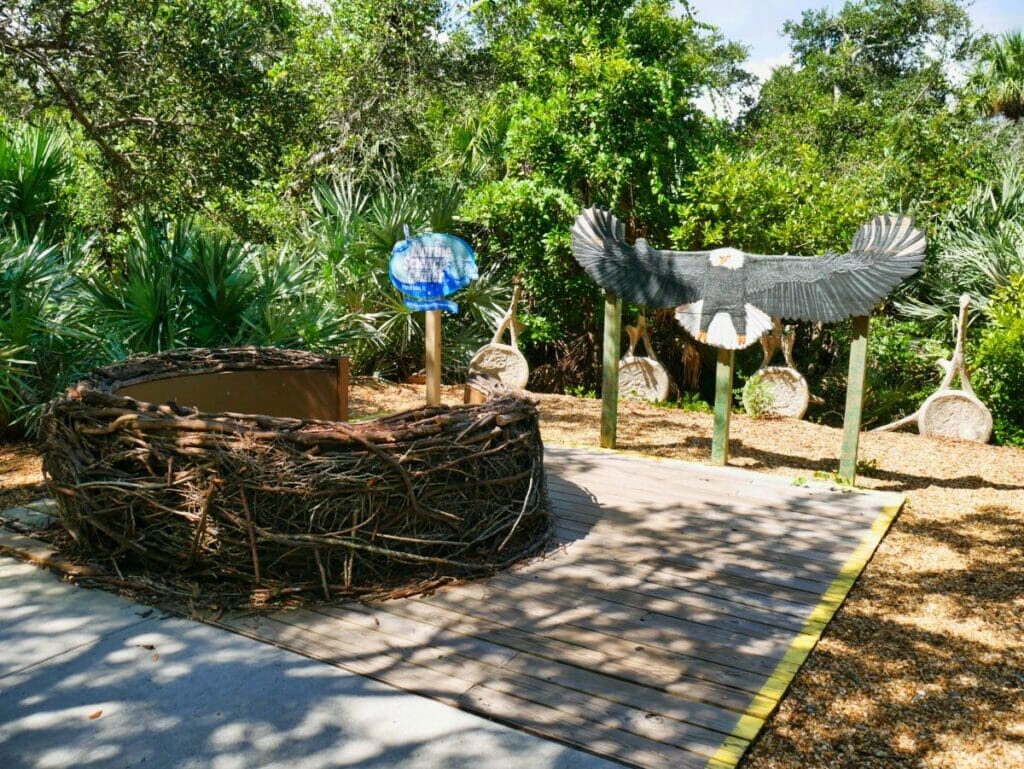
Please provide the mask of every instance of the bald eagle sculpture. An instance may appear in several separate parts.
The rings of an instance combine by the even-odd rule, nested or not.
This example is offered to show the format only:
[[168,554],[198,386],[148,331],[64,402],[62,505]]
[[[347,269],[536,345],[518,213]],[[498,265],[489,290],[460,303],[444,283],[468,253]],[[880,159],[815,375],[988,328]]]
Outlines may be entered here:
[[857,231],[850,251],[844,254],[830,252],[818,257],[748,254],[733,248],[686,252],[653,249],[640,237],[632,247],[624,241],[622,223],[608,211],[591,207],[578,216],[572,229],[572,251],[577,261],[601,287],[630,302],[654,308],[676,307],[676,316],[682,326],[698,340],[723,349],[742,349],[772,329],[772,317],[828,322],[868,314],[899,282],[919,270],[925,250],[925,237],[908,216],[877,216]]

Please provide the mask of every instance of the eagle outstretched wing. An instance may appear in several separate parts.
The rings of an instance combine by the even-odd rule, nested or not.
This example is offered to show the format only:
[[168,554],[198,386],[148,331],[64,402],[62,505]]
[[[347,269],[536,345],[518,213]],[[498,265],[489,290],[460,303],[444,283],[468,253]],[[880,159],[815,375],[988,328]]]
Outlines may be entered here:
[[926,244],[925,237],[909,217],[888,215],[876,217],[859,229],[854,238],[851,251],[844,254],[830,253],[817,257],[747,255],[745,270],[745,299],[771,316],[812,321],[833,322],[853,316],[869,315],[876,304],[902,280],[917,272],[923,260]]
[[589,207],[578,216],[572,228],[572,249],[574,257],[592,279],[603,288],[632,303],[653,308],[665,308],[696,301],[699,297],[709,252],[677,252],[652,249],[644,239],[638,239],[632,246],[625,242],[622,224],[610,211]]

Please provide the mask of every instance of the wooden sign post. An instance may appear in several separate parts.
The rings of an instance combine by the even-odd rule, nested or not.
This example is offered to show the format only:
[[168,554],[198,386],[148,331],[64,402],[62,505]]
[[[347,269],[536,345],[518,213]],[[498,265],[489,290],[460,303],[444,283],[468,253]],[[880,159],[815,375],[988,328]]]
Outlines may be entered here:
[[389,276],[393,284],[403,295],[405,307],[414,311],[424,311],[426,390],[426,402],[428,406],[440,406],[441,362],[441,310],[458,313],[458,304],[444,299],[479,278],[473,251],[469,244],[456,236],[440,233],[428,233],[412,236],[407,226],[405,238],[394,245],[389,266]]
[[427,310],[425,314],[425,358],[426,380],[426,405],[431,406],[438,406],[441,402],[440,392],[442,360],[441,355],[441,310]]

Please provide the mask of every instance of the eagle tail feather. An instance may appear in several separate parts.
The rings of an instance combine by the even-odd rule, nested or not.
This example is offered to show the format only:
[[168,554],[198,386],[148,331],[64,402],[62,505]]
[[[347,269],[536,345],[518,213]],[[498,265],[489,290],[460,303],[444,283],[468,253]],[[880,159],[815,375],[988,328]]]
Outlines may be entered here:
[[676,309],[675,316],[680,325],[694,338],[698,338],[700,331],[701,317],[704,301],[699,299],[697,302],[680,305]]
[[731,318],[727,312],[719,311],[713,317],[707,331],[707,344],[716,347],[728,349],[740,349],[737,332],[733,325]]
[[767,314],[750,303],[745,303],[746,323],[746,337],[748,344],[752,344],[759,339],[765,334],[774,330],[774,326],[773,319]]
[[[728,312],[722,311],[716,312],[707,329],[705,338],[701,340],[711,346],[734,350],[748,347],[765,334],[773,330],[773,322],[771,317],[753,305],[748,303],[744,305],[746,333],[740,336]],[[703,306],[703,300],[694,303],[682,305],[676,308],[675,316],[682,327],[694,338],[701,339],[701,317]]]

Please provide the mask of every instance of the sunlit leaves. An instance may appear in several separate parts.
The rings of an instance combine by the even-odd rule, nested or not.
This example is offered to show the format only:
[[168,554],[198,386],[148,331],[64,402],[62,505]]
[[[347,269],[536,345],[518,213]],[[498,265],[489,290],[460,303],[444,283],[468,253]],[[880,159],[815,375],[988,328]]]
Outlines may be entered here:
[[124,0],[114,3],[68,3],[63,0],[13,0],[0,18],[0,60],[15,76],[8,85],[26,109],[60,115],[79,126],[83,136],[99,150],[104,176],[122,210],[141,204],[158,205],[166,211],[192,210],[209,203],[224,203],[226,191],[244,186],[269,171],[304,104],[304,96],[269,74],[291,47],[301,11],[294,0],[247,2],[231,0],[196,0],[188,3]]
[[1024,115],[1024,35],[1019,31],[1013,31],[991,40],[983,50],[977,67],[970,79],[970,99],[984,115],[1002,115],[1017,123]]
[[654,0],[594,4],[568,0],[553,3],[522,0],[510,11],[485,2],[476,7],[496,57],[512,82],[504,93],[510,115],[505,146],[508,175],[531,179],[565,190],[583,204],[600,204],[616,208],[629,220],[657,230],[667,230],[670,205],[705,140],[709,127],[694,102],[707,89],[728,87],[740,78],[736,66],[743,50],[724,43],[716,34],[673,10],[671,3]]
[[57,129],[19,123],[11,125],[0,125],[0,222],[5,222],[30,237],[34,236],[45,220],[58,215],[58,196],[61,182],[70,169],[69,150],[65,136]]
[[[427,231],[459,232],[453,213],[463,204],[460,189],[452,187],[430,187],[397,177],[379,176],[373,186],[344,179],[316,187],[314,210],[302,232],[312,260],[320,266],[319,284],[342,306],[359,315],[368,333],[347,348],[356,369],[403,377],[422,368],[424,349],[422,314],[408,310],[387,275],[392,247],[408,233],[415,235]],[[481,278],[453,297],[460,305],[460,315],[446,317],[444,328],[445,365],[461,372],[472,353],[489,339],[495,321],[503,313],[511,291],[493,263],[481,264]]]
[[1002,165],[999,175],[993,181],[977,184],[969,199],[951,209],[934,235],[937,245],[934,257],[926,263],[923,275],[914,297],[901,304],[900,309],[909,315],[937,322],[943,321],[956,311],[961,293],[969,293],[974,307],[985,308],[991,297],[1007,287],[1016,276],[1024,275],[1024,169],[1019,162],[1008,161]]

